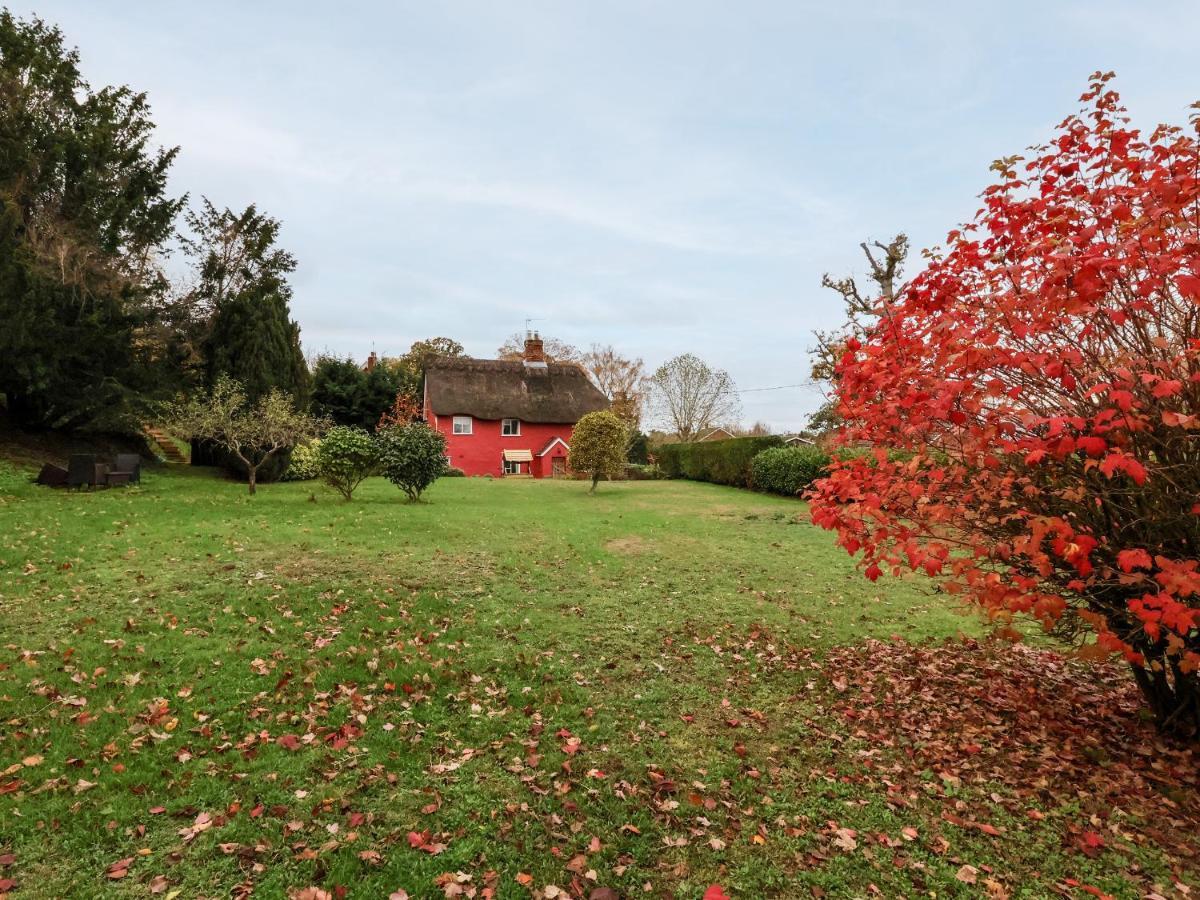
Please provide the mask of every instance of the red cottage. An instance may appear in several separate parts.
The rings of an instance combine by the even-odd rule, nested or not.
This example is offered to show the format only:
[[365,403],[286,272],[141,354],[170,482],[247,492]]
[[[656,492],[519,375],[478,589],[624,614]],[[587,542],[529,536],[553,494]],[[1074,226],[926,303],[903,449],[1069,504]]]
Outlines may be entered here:
[[425,369],[423,406],[426,421],[446,436],[448,463],[470,475],[554,477],[566,474],[566,460],[575,423],[586,413],[608,408],[608,401],[577,364],[546,363],[541,338],[535,333],[526,339],[523,359],[514,361],[440,357],[430,361]]

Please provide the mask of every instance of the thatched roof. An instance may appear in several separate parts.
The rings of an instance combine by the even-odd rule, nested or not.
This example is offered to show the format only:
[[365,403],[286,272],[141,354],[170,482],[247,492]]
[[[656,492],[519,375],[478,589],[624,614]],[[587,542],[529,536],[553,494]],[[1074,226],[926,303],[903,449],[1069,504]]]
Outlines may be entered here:
[[608,408],[609,402],[578,365],[554,363],[530,366],[521,360],[513,361],[439,357],[427,363],[425,375],[429,404],[436,415],[469,415],[481,419],[517,418],[527,422],[574,423],[587,413]]

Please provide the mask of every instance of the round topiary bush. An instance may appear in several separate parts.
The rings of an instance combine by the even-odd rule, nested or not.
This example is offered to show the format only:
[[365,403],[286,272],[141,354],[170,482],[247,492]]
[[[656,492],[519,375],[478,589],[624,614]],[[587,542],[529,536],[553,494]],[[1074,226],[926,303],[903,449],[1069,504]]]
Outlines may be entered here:
[[365,431],[357,427],[337,426],[328,431],[319,444],[316,455],[316,470],[322,481],[339,492],[347,500],[351,499],[354,491],[362,481],[374,473],[378,462],[378,448],[374,439]]
[[379,471],[394,484],[405,492],[411,502],[416,502],[423,491],[447,470],[445,455],[445,436],[423,422],[407,425],[398,425],[381,429],[376,437],[379,453]]
[[822,476],[831,459],[825,452],[813,446],[767,448],[754,457],[751,466],[753,487],[758,490],[790,496],[795,496],[806,489],[818,478]]

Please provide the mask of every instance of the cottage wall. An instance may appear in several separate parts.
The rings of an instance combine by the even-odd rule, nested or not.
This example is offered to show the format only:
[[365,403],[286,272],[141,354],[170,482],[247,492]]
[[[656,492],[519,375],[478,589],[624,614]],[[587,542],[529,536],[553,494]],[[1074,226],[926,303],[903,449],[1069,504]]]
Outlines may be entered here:
[[535,477],[550,477],[553,471],[552,462],[553,457],[566,458],[566,448],[557,443],[544,458],[537,455],[556,437],[569,444],[573,431],[573,425],[521,422],[521,434],[517,436],[502,435],[501,420],[473,419],[473,433],[469,435],[453,434],[453,415],[434,415],[429,417],[430,424],[445,436],[450,465],[461,469],[468,475],[493,475],[499,477],[503,475],[502,454],[504,450],[529,450],[534,456],[530,473]]

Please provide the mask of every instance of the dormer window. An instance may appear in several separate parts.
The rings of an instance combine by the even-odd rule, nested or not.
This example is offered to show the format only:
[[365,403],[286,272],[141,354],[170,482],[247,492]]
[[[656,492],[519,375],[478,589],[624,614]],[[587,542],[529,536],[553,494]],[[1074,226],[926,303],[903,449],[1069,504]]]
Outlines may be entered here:
[[471,416],[453,416],[452,432],[456,435],[470,435],[473,431],[473,420]]
[[504,418],[502,421],[502,436],[520,436],[520,420],[517,418]]

